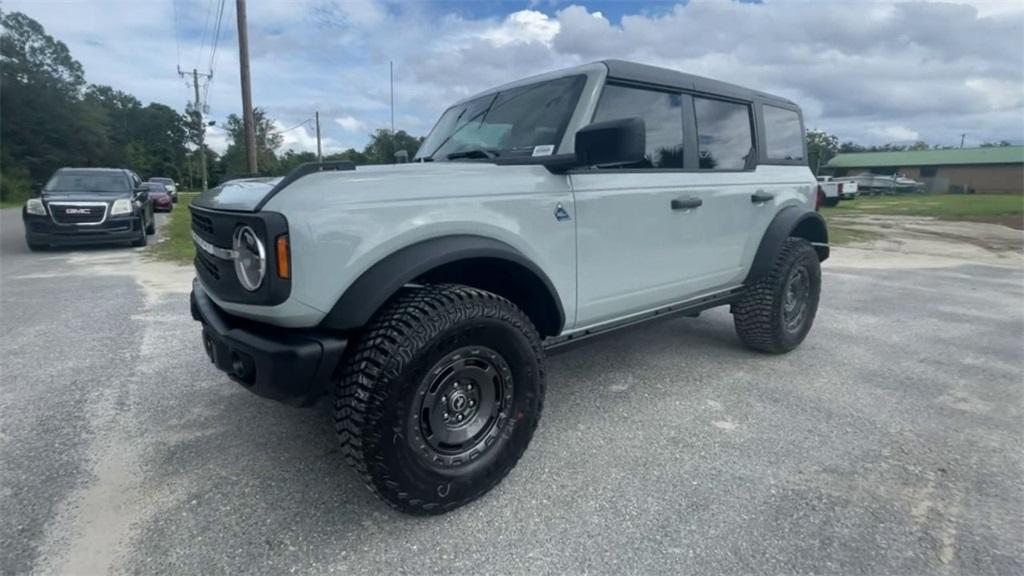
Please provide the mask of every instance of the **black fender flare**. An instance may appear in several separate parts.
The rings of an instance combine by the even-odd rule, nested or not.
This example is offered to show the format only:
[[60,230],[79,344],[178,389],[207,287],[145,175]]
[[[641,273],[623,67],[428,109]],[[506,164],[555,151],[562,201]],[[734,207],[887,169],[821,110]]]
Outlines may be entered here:
[[321,327],[334,330],[353,330],[365,326],[377,311],[406,284],[438,267],[463,260],[486,258],[502,260],[521,266],[533,274],[542,282],[554,304],[559,332],[564,325],[565,313],[557,291],[550,279],[538,266],[514,247],[493,238],[471,235],[452,235],[427,240],[399,249],[376,263],[363,273],[345,291],[322,321]]
[[819,213],[803,210],[796,206],[790,206],[779,210],[763,236],[756,253],[752,265],[744,284],[751,284],[764,275],[771,269],[787,238],[791,236],[801,237],[811,241],[819,257],[819,261],[824,261],[829,257],[828,234],[825,220]]

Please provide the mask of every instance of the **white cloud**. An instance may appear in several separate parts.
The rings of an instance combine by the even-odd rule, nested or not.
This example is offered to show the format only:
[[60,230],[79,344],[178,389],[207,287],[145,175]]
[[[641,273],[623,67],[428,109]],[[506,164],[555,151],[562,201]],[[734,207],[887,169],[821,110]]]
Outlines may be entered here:
[[208,148],[220,154],[225,152],[230,142],[229,136],[224,129],[216,126],[208,126],[205,130],[205,142]]
[[869,133],[876,135],[885,140],[891,142],[909,142],[917,141],[920,137],[918,132],[903,126],[892,125],[888,126],[872,126],[867,128]]
[[965,86],[975,91],[977,97],[987,100],[991,108],[997,110],[1018,110],[1024,107],[1024,87],[1020,83],[994,78],[969,78],[964,81]]
[[535,42],[550,46],[552,40],[558,33],[560,29],[560,23],[550,18],[545,14],[534,10],[523,10],[509,14],[499,26],[490,28],[481,33],[480,37],[486,39],[496,46],[501,47],[518,44],[523,44]]
[[[296,127],[292,126],[286,126],[279,120],[275,120],[273,123],[276,130],[280,132],[282,139],[281,151],[285,151],[290,149],[299,152],[315,152],[317,148],[317,143],[315,129],[308,124],[303,124]],[[323,139],[322,133],[322,145],[324,149],[333,148],[333,140],[329,139]]]
[[343,116],[337,117],[333,120],[346,131],[360,133],[369,131],[367,125],[363,122],[350,115],[345,115]]

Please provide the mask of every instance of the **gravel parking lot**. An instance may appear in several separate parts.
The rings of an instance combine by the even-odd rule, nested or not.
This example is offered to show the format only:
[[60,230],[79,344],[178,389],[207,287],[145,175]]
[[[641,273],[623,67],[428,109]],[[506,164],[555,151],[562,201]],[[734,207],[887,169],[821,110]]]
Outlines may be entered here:
[[340,458],[327,405],[301,411],[262,400],[239,388],[207,363],[187,305],[190,269],[149,261],[142,250],[120,248],[28,253],[17,210],[0,211],[0,573],[261,573],[311,572],[410,574],[472,572],[483,574],[630,573],[1024,574],[1024,345],[1024,268],[838,249],[826,267],[819,318],[806,343],[791,355],[770,358],[741,348],[726,310],[649,325],[572,348],[549,358],[548,395],[541,427],[520,464],[494,493],[442,518],[400,516],[372,498]]

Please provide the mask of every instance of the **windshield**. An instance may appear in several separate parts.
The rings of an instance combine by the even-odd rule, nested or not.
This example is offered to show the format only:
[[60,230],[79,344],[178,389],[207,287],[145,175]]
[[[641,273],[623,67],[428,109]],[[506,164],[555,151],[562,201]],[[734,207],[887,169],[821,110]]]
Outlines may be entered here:
[[149,182],[152,182],[166,184],[173,184],[173,180],[169,178],[150,178]]
[[485,95],[450,108],[441,117],[421,147],[417,158],[428,158],[441,161],[471,151],[487,151],[489,156],[537,156],[554,154],[574,109],[585,82],[585,76],[580,75],[527,85]]
[[56,173],[46,185],[44,190],[50,192],[124,192],[129,191],[127,178],[123,174],[117,173],[88,173],[82,172],[76,173]]

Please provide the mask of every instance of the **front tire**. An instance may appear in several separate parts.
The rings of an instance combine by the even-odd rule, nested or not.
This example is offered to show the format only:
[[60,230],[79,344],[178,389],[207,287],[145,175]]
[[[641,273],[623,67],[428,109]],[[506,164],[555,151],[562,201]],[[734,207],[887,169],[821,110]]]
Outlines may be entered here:
[[371,491],[395,509],[412,514],[440,514],[466,504],[491,490],[511,471],[530,442],[541,415],[544,391],[543,354],[538,333],[526,315],[509,301],[491,293],[460,285],[434,285],[404,290],[375,317],[347,355],[335,393],[336,426],[344,455]]
[[820,265],[817,254],[811,244],[806,239],[790,237],[786,241],[771,270],[746,289],[740,301],[733,305],[734,326],[739,337],[748,347],[762,352],[779,354],[791,351],[802,343],[813,323],[819,301],[821,281]]
[[143,247],[147,246],[148,242],[148,236],[147,231],[143,228],[144,222],[140,222],[140,236],[135,240],[131,242],[131,246],[136,247]]
[[840,197],[825,197],[824,202],[823,200],[823,205],[827,207],[835,207],[839,205],[840,201]]

